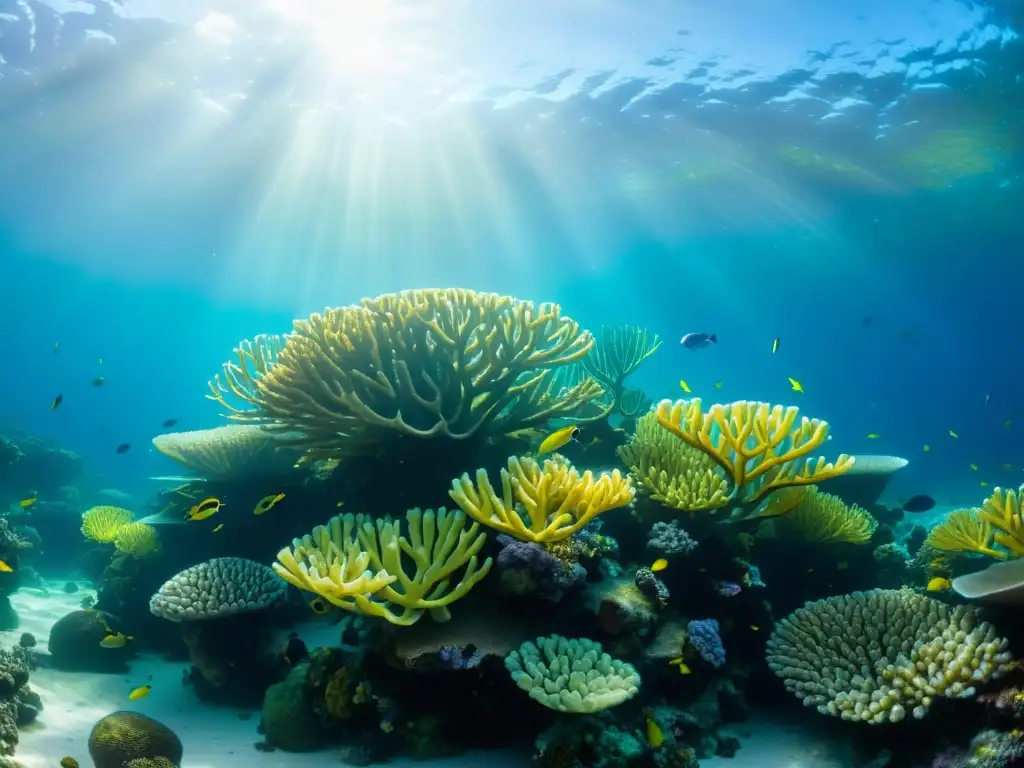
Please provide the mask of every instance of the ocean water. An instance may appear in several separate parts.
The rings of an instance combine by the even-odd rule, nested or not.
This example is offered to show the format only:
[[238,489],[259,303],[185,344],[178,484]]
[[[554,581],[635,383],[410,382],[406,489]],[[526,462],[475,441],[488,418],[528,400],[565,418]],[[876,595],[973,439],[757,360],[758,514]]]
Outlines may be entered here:
[[[638,325],[659,336],[664,344],[627,382],[655,400],[686,397],[679,380],[706,403],[748,400],[794,405],[831,425],[827,454],[890,454],[908,459],[881,501],[895,508],[917,493],[933,496],[939,512],[980,505],[993,489],[1024,484],[1024,406],[1020,395],[1024,265],[1024,14],[1019,3],[946,0],[715,3],[704,0],[493,2],[409,0],[0,0],[0,326],[5,332],[5,375],[0,378],[0,434],[41,440],[82,457],[68,538],[79,537],[77,514],[116,488],[141,517],[162,507],[155,494],[183,471],[151,445],[160,432],[208,429],[227,422],[206,395],[207,383],[243,339],[288,332],[296,318],[402,290],[456,287],[551,303],[600,336],[601,326]],[[795,709],[791,743],[758,742],[758,693],[751,691],[753,721],[734,765],[862,765],[841,750],[825,757],[833,723],[812,709]],[[331,501],[274,530],[246,528],[238,551],[167,533],[163,558],[172,572],[212,556],[272,557],[293,538],[338,512]],[[224,720],[242,735],[222,749],[205,741],[203,717],[182,726],[181,710],[215,706],[176,693],[170,717],[185,745],[184,768],[229,765],[278,756],[252,751],[259,715]],[[70,611],[59,584],[70,579],[95,592],[102,575],[86,566],[87,543],[49,557],[45,539],[31,564],[49,587],[22,585],[12,600],[23,613],[57,598]],[[73,755],[86,766],[88,724],[64,737],[50,714],[64,706],[44,699],[44,714],[14,756],[31,768]],[[510,750],[512,765],[531,765],[531,741],[545,726],[529,721],[515,735],[461,747]],[[0,482],[0,506],[58,498],[14,473]],[[676,765],[649,744],[646,755],[578,758],[591,765]],[[718,344],[691,352],[679,340],[690,332],[715,333]],[[159,664],[176,649],[143,642],[144,664]],[[339,765],[337,752],[302,756],[302,765]],[[763,641],[736,651],[749,666],[763,656]],[[59,691],[60,673],[42,666],[40,687]],[[856,589],[884,586],[866,565]],[[840,587],[816,584],[807,598],[839,594]],[[661,683],[646,707],[674,701]],[[424,498],[423,506],[452,505],[444,495]],[[644,731],[638,708],[626,729]],[[114,684],[110,705],[129,703]],[[800,743],[815,743],[812,756],[796,755]],[[280,489],[245,487],[256,498]],[[190,760],[190,734],[203,756]]]

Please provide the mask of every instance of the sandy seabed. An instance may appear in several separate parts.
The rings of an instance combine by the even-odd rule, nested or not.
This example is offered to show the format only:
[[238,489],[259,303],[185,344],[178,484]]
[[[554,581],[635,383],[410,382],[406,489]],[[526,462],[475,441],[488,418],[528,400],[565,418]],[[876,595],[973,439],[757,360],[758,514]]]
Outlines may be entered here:
[[[123,675],[63,672],[50,669],[34,670],[30,684],[42,698],[44,708],[37,723],[23,730],[15,758],[28,768],[55,768],[64,756],[74,757],[85,768],[92,765],[86,748],[89,732],[98,719],[116,710],[138,711],[164,723],[176,732],[184,744],[183,768],[285,768],[289,766],[345,768],[341,751],[325,750],[313,753],[259,752],[253,745],[263,738],[258,734],[259,712],[209,706],[198,701],[191,688],[181,683],[186,664],[143,655],[132,660],[130,673]],[[845,768],[840,758],[841,747],[815,731],[811,712],[807,720],[791,723],[755,719],[734,729],[743,735],[743,746],[735,758],[701,759],[701,768]],[[23,632],[32,633],[44,649],[52,626],[63,615],[79,608],[85,592],[64,594],[61,582],[49,584],[50,591],[23,589],[11,597],[22,622],[18,630],[0,633],[3,646],[15,645]],[[433,761],[396,760],[385,764],[394,768],[526,768],[532,764],[528,755],[489,751]],[[150,696],[131,703],[127,693],[144,683],[153,686]],[[301,633],[311,647],[331,642],[331,637],[312,637],[323,632],[318,630]]]

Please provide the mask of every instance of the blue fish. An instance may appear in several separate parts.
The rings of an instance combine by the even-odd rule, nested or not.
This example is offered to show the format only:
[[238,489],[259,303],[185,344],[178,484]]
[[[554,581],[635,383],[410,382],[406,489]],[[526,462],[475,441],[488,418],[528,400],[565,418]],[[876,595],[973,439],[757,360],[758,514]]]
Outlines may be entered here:
[[691,350],[696,350],[704,348],[712,344],[717,344],[717,338],[716,334],[709,334],[700,332],[698,333],[689,333],[683,336],[680,341],[681,345]]

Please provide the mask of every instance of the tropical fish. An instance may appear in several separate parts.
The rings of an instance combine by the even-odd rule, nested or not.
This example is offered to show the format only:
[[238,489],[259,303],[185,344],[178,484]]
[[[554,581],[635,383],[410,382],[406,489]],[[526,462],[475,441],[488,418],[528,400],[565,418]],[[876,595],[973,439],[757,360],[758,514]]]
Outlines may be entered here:
[[105,377],[97,377],[92,380],[91,385],[94,387],[100,387],[104,385],[105,381]]
[[191,521],[199,521],[204,520],[210,517],[218,511],[222,505],[219,499],[213,498],[208,498],[193,507],[186,514],[186,518]]
[[679,383],[683,391],[687,393],[691,393],[691,389],[685,380],[681,379]]
[[55,341],[53,345],[53,354],[57,354],[59,350],[60,345],[60,341]]
[[781,341],[780,337],[776,337],[773,342],[772,347],[772,355],[776,354],[780,346]]
[[678,657],[671,660],[667,663],[671,666],[675,666],[679,667],[680,674],[685,675],[691,674],[691,670],[692,671],[684,661],[682,657]]
[[922,450],[925,452],[930,452],[931,448],[931,446],[929,444],[925,444]]
[[980,486],[983,487],[988,487],[988,482],[984,481],[980,481]]
[[9,566],[4,560],[0,560],[0,572],[13,572],[14,569]]
[[555,451],[564,446],[571,441],[577,441],[581,430],[577,425],[569,425],[554,432],[544,439],[538,449],[538,454],[543,454]]
[[1003,466],[1003,469],[1009,470],[1013,468],[1012,464],[1008,463],[1003,463],[1002,468]]
[[56,410],[61,404],[63,400],[63,394],[58,394],[53,400],[51,404],[51,410]]
[[217,532],[224,528],[224,524],[222,523],[215,526],[212,530],[212,532]]
[[724,387],[724,382],[722,381],[716,381],[713,386],[717,389],[720,389]]
[[986,393],[984,397],[984,405],[988,405],[991,399],[991,393]]
[[758,625],[751,624],[749,628],[753,631],[758,631],[760,630],[760,626]]
[[1008,419],[1003,424],[1003,428],[1007,430],[1011,428],[1013,421]]
[[958,439],[959,435],[954,431],[949,429],[949,433],[950,437],[954,439]]
[[254,515],[261,515],[273,508],[277,503],[285,498],[285,493],[279,493],[277,494],[272,494],[264,497],[257,502],[253,512]]
[[100,642],[100,646],[104,648],[113,649],[122,648],[126,645],[128,641],[134,638],[130,636],[127,636],[120,632],[106,635]]
[[788,380],[793,390],[800,393],[804,393],[803,385],[797,380],[791,377],[788,377]]
[[659,749],[662,745],[664,741],[664,737],[659,725],[650,717],[645,718],[645,731],[647,743],[654,749]]
[[659,558],[653,562],[650,568],[651,572],[658,572],[663,570],[668,567],[668,561],[663,558]]
[[946,591],[951,588],[951,581],[943,577],[934,577],[927,583],[927,591],[933,592]]
[[877,439],[881,436],[877,433],[869,433],[866,435],[867,439]]
[[327,603],[321,598],[317,597],[309,602],[309,606],[313,613],[320,616],[324,615],[329,612],[330,609]]
[[61,759],[59,764],[61,768],[80,768],[79,762],[73,758],[68,756]]
[[33,506],[37,501],[37,497],[33,496],[32,497],[28,497],[19,501],[18,506],[24,509]]
[[173,418],[167,420],[162,423],[162,428],[169,428],[174,426],[178,423],[178,419]]
[[680,341],[681,345],[693,351],[707,347],[713,344],[717,344],[717,338],[716,334],[710,334],[702,332],[684,334]]
[[336,503],[336,507],[339,508],[344,506],[345,502],[343,501],[339,501]]
[[935,507],[936,503],[934,497],[924,494],[914,496],[902,505],[902,510],[906,512],[917,513],[929,511]]
[[861,321],[861,325],[864,326],[871,324],[874,320],[874,316],[864,316]]
[[152,689],[152,686],[148,685],[143,685],[131,691],[128,697],[130,701],[136,701],[145,697],[148,696]]
[[117,454],[123,454],[127,452],[131,447],[131,443],[125,443],[118,445],[114,452]]
[[978,465],[971,463],[969,466],[972,471],[978,471],[979,469]]

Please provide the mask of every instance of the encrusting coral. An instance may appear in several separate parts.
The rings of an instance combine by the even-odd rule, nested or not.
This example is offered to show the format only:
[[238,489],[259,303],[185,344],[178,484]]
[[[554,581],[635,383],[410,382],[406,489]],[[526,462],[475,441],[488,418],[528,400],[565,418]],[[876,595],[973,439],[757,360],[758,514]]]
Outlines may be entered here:
[[729,490],[728,482],[718,469],[718,465],[709,455],[687,443],[659,425],[658,414],[652,411],[641,417],[637,422],[635,431],[628,444],[618,447],[618,454],[623,462],[650,493],[651,497],[665,505],[679,510],[694,511],[719,508],[725,504]]
[[[502,496],[497,495],[484,469],[477,470],[475,487],[468,473],[453,481],[449,495],[465,513],[480,523],[524,541],[547,543],[563,540],[580,530],[598,515],[631,502],[636,494],[631,479],[617,471],[601,474],[597,480],[589,470],[581,474],[563,457],[557,454],[540,465],[535,459],[510,457],[507,470],[501,469]],[[517,509],[517,503],[526,511],[526,522]]]
[[795,509],[785,517],[799,532],[805,539],[818,543],[836,543],[840,542],[862,544],[869,542],[878,524],[870,513],[856,505],[848,505],[838,497],[818,491],[816,487],[811,486],[797,489],[803,493]]
[[588,639],[570,639],[557,635],[539,638],[534,642],[525,642],[505,658],[505,665],[515,682],[535,700],[551,709],[569,713],[593,713],[622,703],[636,695],[640,686],[640,677],[632,666],[603,653],[601,645]]
[[112,506],[96,506],[87,510],[82,516],[81,530],[84,536],[99,543],[114,543],[118,533],[122,527],[133,521],[133,513],[125,509]]
[[[464,596],[490,571],[492,558],[478,564],[477,554],[487,539],[476,522],[467,528],[464,512],[441,509],[423,511],[417,508],[406,513],[408,538],[401,534],[401,522],[349,514],[336,516],[301,539],[293,540],[292,547],[281,550],[273,567],[279,576],[300,589],[319,595],[332,604],[345,610],[383,618],[393,624],[405,626],[413,624],[428,610],[436,621],[449,619],[447,606]],[[457,584],[451,589],[452,574],[465,566],[465,571]],[[403,560],[403,553],[413,566],[411,576]]]
[[238,363],[228,363],[210,385],[210,397],[229,410],[230,419],[266,425],[276,431],[297,433],[294,442],[308,449],[320,449],[336,454],[362,454],[399,436],[457,439],[510,433],[540,425],[555,417],[568,417],[603,394],[603,388],[589,377],[564,392],[554,385],[553,369],[579,361],[593,346],[593,338],[554,304],[535,304],[496,294],[459,289],[406,291],[363,300],[361,305],[330,309],[295,322],[293,331],[282,341],[267,336],[238,349]]
[[999,677],[1007,671],[1011,660],[1006,640],[998,637],[992,625],[979,621],[973,608],[965,606],[953,607],[908,590],[876,589],[809,602],[776,625],[767,646],[767,664],[784,682],[787,689],[822,713],[870,723],[900,722],[909,709],[916,719],[925,716],[935,697],[966,698],[974,695],[974,685]]
[[717,508],[731,505],[744,514],[768,493],[787,487],[814,484],[843,474],[853,466],[854,458],[843,454],[833,464],[820,457],[816,459],[805,458],[824,443],[828,436],[828,425],[825,421],[800,417],[798,408],[751,401],[739,401],[724,405],[712,405],[706,413],[699,397],[688,400],[661,400],[656,409],[658,424],[686,443],[703,452],[717,464],[729,482],[729,491],[716,500]]
[[951,552],[971,552],[1002,560],[1024,557],[1024,485],[1015,491],[996,488],[980,509],[963,509],[952,512],[929,533],[926,544],[934,549]]
[[159,434],[151,440],[155,449],[184,468],[207,480],[236,480],[267,474],[280,474],[292,466],[296,457],[294,452],[284,448],[278,435],[258,425],[252,424],[236,424],[201,430]]

